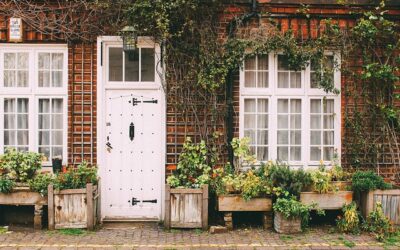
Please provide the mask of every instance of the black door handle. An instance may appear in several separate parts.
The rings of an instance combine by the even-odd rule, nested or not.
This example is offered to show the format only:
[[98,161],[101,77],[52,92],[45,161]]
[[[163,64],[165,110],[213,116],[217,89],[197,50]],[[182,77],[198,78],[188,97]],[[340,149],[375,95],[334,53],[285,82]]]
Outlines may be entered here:
[[135,127],[132,121],[129,127],[129,137],[131,141],[133,141],[135,134]]

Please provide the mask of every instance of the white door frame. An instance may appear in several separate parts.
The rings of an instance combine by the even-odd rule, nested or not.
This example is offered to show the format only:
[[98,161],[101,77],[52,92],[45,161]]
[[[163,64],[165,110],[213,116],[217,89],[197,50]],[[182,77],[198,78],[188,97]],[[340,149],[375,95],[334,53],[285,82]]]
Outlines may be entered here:
[[[161,51],[159,45],[154,43],[152,39],[148,37],[139,37],[138,42],[138,46],[151,44],[155,48],[156,58],[155,56],[156,63],[155,80],[156,85],[148,86],[133,84],[113,84],[112,86],[106,85],[106,73],[105,52],[106,44],[117,44],[122,45],[122,39],[118,36],[101,36],[97,38],[97,164],[100,178],[105,175],[106,156],[106,146],[105,148],[106,138],[105,133],[106,127],[105,114],[106,102],[105,93],[106,89],[117,89],[121,90],[126,89],[136,90],[141,89],[153,89],[155,90],[160,89],[163,93],[160,102],[162,110],[161,115],[162,128],[161,135],[162,145],[165,145],[161,148],[162,160],[160,167],[161,179],[159,180],[161,183],[161,207],[159,217],[160,221],[164,219],[165,199],[165,178],[166,144],[166,99],[162,84],[162,80],[160,76],[157,72],[162,72],[161,64],[156,61],[160,59]],[[105,202],[100,197],[101,211],[104,211]],[[104,192],[103,188],[100,181],[100,193]],[[100,217],[102,221],[105,218],[101,212]]]

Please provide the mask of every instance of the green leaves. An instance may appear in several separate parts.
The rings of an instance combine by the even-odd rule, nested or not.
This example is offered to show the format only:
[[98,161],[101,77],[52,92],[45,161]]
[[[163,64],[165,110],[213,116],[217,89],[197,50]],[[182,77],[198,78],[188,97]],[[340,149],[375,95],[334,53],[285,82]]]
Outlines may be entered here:
[[0,176],[0,193],[10,193],[15,185],[15,183],[14,181],[7,178],[3,176]]
[[314,205],[310,205],[312,206],[305,205],[298,201],[293,197],[289,198],[278,198],[274,204],[273,205],[274,212],[279,212],[283,214],[285,218],[292,218],[297,217],[301,218],[302,222],[302,228],[304,228],[308,226],[310,217],[310,211],[316,206]]
[[0,169],[3,169],[6,173],[7,177],[14,180],[18,182],[25,182],[33,178],[37,170],[41,169],[42,165],[42,159],[43,155],[38,153],[32,152],[27,152],[19,151],[10,148],[6,150],[6,153],[0,157]]
[[389,189],[393,186],[392,185],[385,182],[383,178],[372,171],[358,171],[353,174],[352,181],[352,187],[353,191],[358,193],[361,192],[366,192],[371,190],[382,189]]

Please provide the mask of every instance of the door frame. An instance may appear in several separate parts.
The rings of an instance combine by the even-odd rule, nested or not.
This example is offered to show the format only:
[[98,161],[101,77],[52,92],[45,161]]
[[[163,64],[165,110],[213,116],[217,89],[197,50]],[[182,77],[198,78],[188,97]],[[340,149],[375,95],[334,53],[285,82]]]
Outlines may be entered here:
[[[97,141],[97,162],[100,179],[100,194],[104,193],[103,186],[101,184],[101,178],[105,176],[106,168],[106,160],[105,156],[106,152],[105,144],[106,138],[105,132],[106,128],[106,118],[105,113],[106,103],[105,96],[106,90],[112,89],[117,90],[160,90],[162,93],[160,104],[162,109],[161,114],[162,129],[161,134],[162,145],[161,152],[162,155],[160,165],[161,198],[159,220],[164,220],[165,202],[165,175],[166,153],[166,97],[164,89],[162,85],[162,77],[156,72],[162,72],[161,63],[156,62],[161,56],[160,46],[153,41],[150,37],[138,37],[138,46],[144,45],[148,46],[150,45],[155,47],[156,59],[155,84],[145,86],[133,83],[131,84],[114,84],[111,86],[106,84],[106,78],[107,72],[105,60],[106,51],[105,51],[108,45],[122,45],[122,38],[118,36],[101,36],[97,38]],[[100,217],[102,222],[105,217],[101,211],[105,211],[105,202],[100,196]]]

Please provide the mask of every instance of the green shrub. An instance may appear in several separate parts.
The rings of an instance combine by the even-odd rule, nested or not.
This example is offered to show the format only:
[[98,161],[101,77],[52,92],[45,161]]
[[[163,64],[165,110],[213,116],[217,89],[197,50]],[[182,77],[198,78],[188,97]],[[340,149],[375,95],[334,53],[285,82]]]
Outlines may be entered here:
[[354,192],[359,193],[364,191],[364,192],[372,190],[381,189],[389,189],[393,186],[390,184],[385,182],[383,178],[372,171],[358,171],[353,174],[352,181],[352,188]]
[[18,182],[25,182],[33,178],[37,170],[41,169],[42,165],[42,159],[43,155],[38,153],[32,152],[28,152],[18,151],[11,148],[6,150],[6,153],[0,156],[0,168],[3,169],[8,177]]
[[15,183],[14,181],[7,178],[3,176],[0,176],[0,193],[10,193],[15,185]]
[[311,177],[313,184],[313,189],[319,193],[326,193],[330,191],[331,190],[331,186],[330,181],[331,183],[331,177],[329,173],[323,171],[317,170],[311,172]]
[[383,212],[382,205],[379,201],[378,203],[377,201],[375,209],[369,214],[364,224],[363,225],[363,229],[374,234],[375,238],[379,241],[383,241],[388,237],[392,235],[395,231],[395,229]]
[[28,181],[30,188],[33,191],[39,192],[42,196],[46,196],[47,194],[49,184],[54,184],[56,179],[56,177],[52,174],[47,173],[43,173],[37,175],[31,180]]
[[360,231],[360,226],[359,228],[360,222],[360,216],[358,211],[357,210],[357,206],[355,202],[352,202],[352,203],[344,205],[342,209],[343,215],[344,216],[339,216],[337,220],[336,221],[339,231],[346,233],[359,233]]
[[87,183],[97,184],[98,179],[97,172],[97,168],[89,166],[87,162],[83,162],[76,168],[70,168],[64,173],[59,173],[55,181],[55,188],[60,190],[67,189],[76,189],[85,188]]

